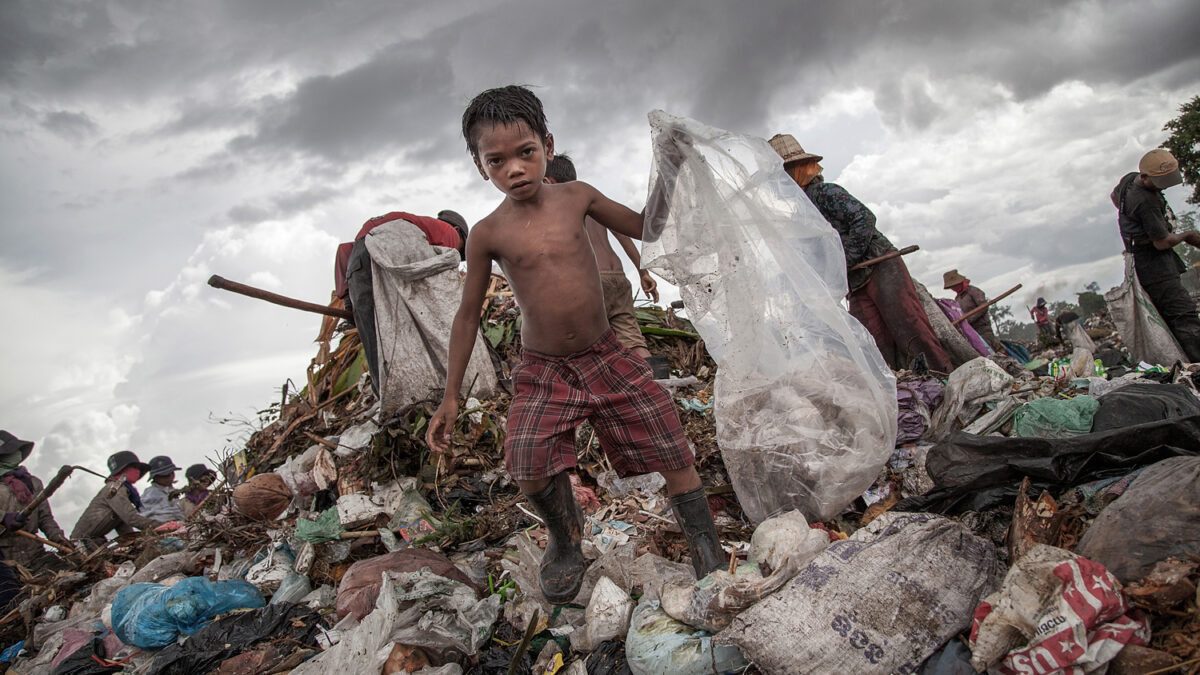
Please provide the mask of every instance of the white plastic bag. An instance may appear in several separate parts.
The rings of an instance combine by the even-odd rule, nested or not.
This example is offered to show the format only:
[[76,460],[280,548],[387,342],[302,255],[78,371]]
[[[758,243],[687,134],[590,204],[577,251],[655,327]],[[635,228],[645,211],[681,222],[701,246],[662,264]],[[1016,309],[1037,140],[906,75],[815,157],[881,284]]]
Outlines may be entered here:
[[602,642],[624,636],[627,633],[634,604],[628,592],[620,588],[607,577],[601,577],[596,584],[585,612],[585,625],[570,634],[571,644],[575,650],[585,652],[593,651]]
[[[648,240],[656,238],[653,229],[665,218],[661,235],[643,247],[644,265],[678,287],[692,321],[718,366],[715,387],[717,440],[737,496],[748,517],[755,522],[794,508],[813,521],[830,519],[871,485],[895,445],[897,411],[895,379],[867,331],[840,304],[847,291],[844,256],[838,235],[784,171],[779,157],[763,139],[734,134],[656,111],[649,114],[657,159],[651,175],[652,199],[647,203]],[[673,165],[663,157],[677,152],[684,157],[677,172],[662,176],[663,184],[676,186],[666,216],[656,198],[659,169]]]

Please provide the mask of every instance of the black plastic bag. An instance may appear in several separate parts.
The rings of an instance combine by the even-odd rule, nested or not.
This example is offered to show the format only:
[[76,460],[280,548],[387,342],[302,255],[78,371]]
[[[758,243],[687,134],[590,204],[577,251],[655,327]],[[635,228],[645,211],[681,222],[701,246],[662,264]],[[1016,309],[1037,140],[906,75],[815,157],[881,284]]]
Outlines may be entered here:
[[1137,383],[1122,387],[1100,397],[1100,406],[1093,418],[1092,432],[1097,432],[1128,427],[1151,422],[1200,414],[1200,401],[1185,385],[1171,384]]
[[280,603],[252,611],[236,614],[211,623],[189,637],[183,645],[172,644],[157,654],[147,675],[186,675],[209,672],[226,659],[250,650],[257,643],[268,640],[285,640],[291,644],[316,646],[315,636],[325,624],[318,613],[304,605]]
[[1123,494],[1102,511],[1080,541],[1075,550],[1078,554],[1102,564],[1123,583],[1141,580],[1160,561],[1172,556],[1184,557],[1200,550],[1200,457],[1178,457],[1160,462],[1142,471]]
[[85,644],[64,660],[52,671],[52,675],[101,675],[123,671],[123,665],[108,666],[104,664],[105,649],[101,638],[95,637],[89,643]]
[[1123,475],[1134,469],[1177,456],[1200,454],[1200,414],[1062,439],[987,437],[958,432],[929,451],[925,466],[936,486],[929,493],[899,501],[893,510],[950,514],[981,510],[1013,502],[1024,477],[1029,476],[1033,495],[1044,489],[1055,491],[1093,480]]

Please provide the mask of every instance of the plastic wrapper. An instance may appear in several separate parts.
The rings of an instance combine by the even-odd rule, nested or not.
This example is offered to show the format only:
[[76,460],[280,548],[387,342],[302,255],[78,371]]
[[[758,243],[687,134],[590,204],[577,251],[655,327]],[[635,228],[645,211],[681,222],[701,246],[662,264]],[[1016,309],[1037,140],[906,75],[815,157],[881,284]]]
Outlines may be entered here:
[[[847,292],[845,262],[838,235],[783,170],[779,157],[763,139],[733,134],[657,111],[649,115],[656,158],[646,216],[648,228],[642,254],[644,265],[678,287],[691,320],[718,366],[714,390],[717,441],[741,506],[754,523],[793,508],[816,520],[830,519],[870,486],[895,445],[897,412],[895,380],[868,332],[841,305]],[[666,205],[657,183],[676,186]]]
[[374,607],[359,621],[350,616],[336,625],[340,640],[313,658],[291,671],[292,675],[348,675],[352,673],[379,673],[392,652],[392,641],[390,637],[397,624],[399,611],[391,579],[381,573],[380,585],[377,589]]
[[711,634],[688,626],[670,617],[654,601],[644,601],[634,610],[626,640],[626,657],[629,668],[635,675],[718,675],[739,671],[749,665],[736,646],[714,644]]
[[235,609],[263,607],[265,603],[259,591],[247,582],[238,580],[214,582],[202,577],[191,577],[169,588],[159,584],[137,583],[119,592],[112,605],[112,622],[115,633],[124,643],[144,649],[160,649],[174,642],[180,634],[189,635],[197,631],[219,614]]
[[1144,645],[1150,636],[1149,622],[1138,612],[1132,612],[1121,592],[1121,584],[1100,564],[1058,548],[1037,544],[1010,569],[1000,590],[986,598],[975,611],[970,640],[972,651],[971,664],[980,672],[987,671],[1008,675],[1023,673],[1081,673],[1104,672],[1105,665],[1127,644]]
[[295,537],[300,540],[311,544],[324,543],[338,540],[340,533],[344,531],[341,521],[338,508],[331,507],[320,514],[315,521],[304,518],[297,519],[295,531]]
[[571,634],[571,645],[577,651],[589,652],[595,649],[600,643],[623,636],[627,633],[634,604],[628,592],[620,588],[607,577],[601,577],[596,584],[585,611],[585,625]]
[[272,596],[269,604],[296,603],[309,594],[312,590],[311,583],[306,575],[295,573],[290,573],[284,578],[279,587]]
[[393,575],[396,598],[400,611],[391,639],[400,644],[419,647],[438,656],[437,660],[459,662],[470,656],[474,656],[487,641],[500,611],[501,597],[495,594],[479,599],[474,589],[467,584],[440,576],[425,570]]

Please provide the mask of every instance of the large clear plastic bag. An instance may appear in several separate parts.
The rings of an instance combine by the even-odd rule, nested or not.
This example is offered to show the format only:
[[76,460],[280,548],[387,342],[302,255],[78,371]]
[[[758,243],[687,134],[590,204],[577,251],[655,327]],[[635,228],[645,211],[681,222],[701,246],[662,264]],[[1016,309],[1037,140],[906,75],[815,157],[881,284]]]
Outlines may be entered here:
[[[829,520],[869,487],[894,448],[897,426],[895,379],[867,330],[841,306],[847,287],[844,256],[838,235],[782,168],[780,158],[763,139],[730,133],[656,110],[649,115],[655,152],[646,217],[648,225],[642,257],[647,267],[678,287],[691,319],[718,366],[715,388],[717,441],[742,508],[755,523],[795,508],[811,520]],[[664,216],[661,184],[676,185]]]

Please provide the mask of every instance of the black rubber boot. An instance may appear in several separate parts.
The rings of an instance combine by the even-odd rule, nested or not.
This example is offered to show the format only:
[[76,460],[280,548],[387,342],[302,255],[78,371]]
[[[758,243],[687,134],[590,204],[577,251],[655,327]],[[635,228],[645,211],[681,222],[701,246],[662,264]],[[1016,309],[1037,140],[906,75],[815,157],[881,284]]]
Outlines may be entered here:
[[583,514],[575,499],[568,472],[564,471],[556,475],[546,487],[538,493],[526,495],[537,514],[543,519],[549,533],[548,542],[540,568],[539,589],[550,604],[567,604],[579,593],[587,565],[581,550],[582,529],[584,522]]
[[691,559],[696,576],[699,580],[714,570],[724,568],[728,561],[720,543],[719,538],[703,486],[687,492],[669,497],[674,515],[689,545]]

